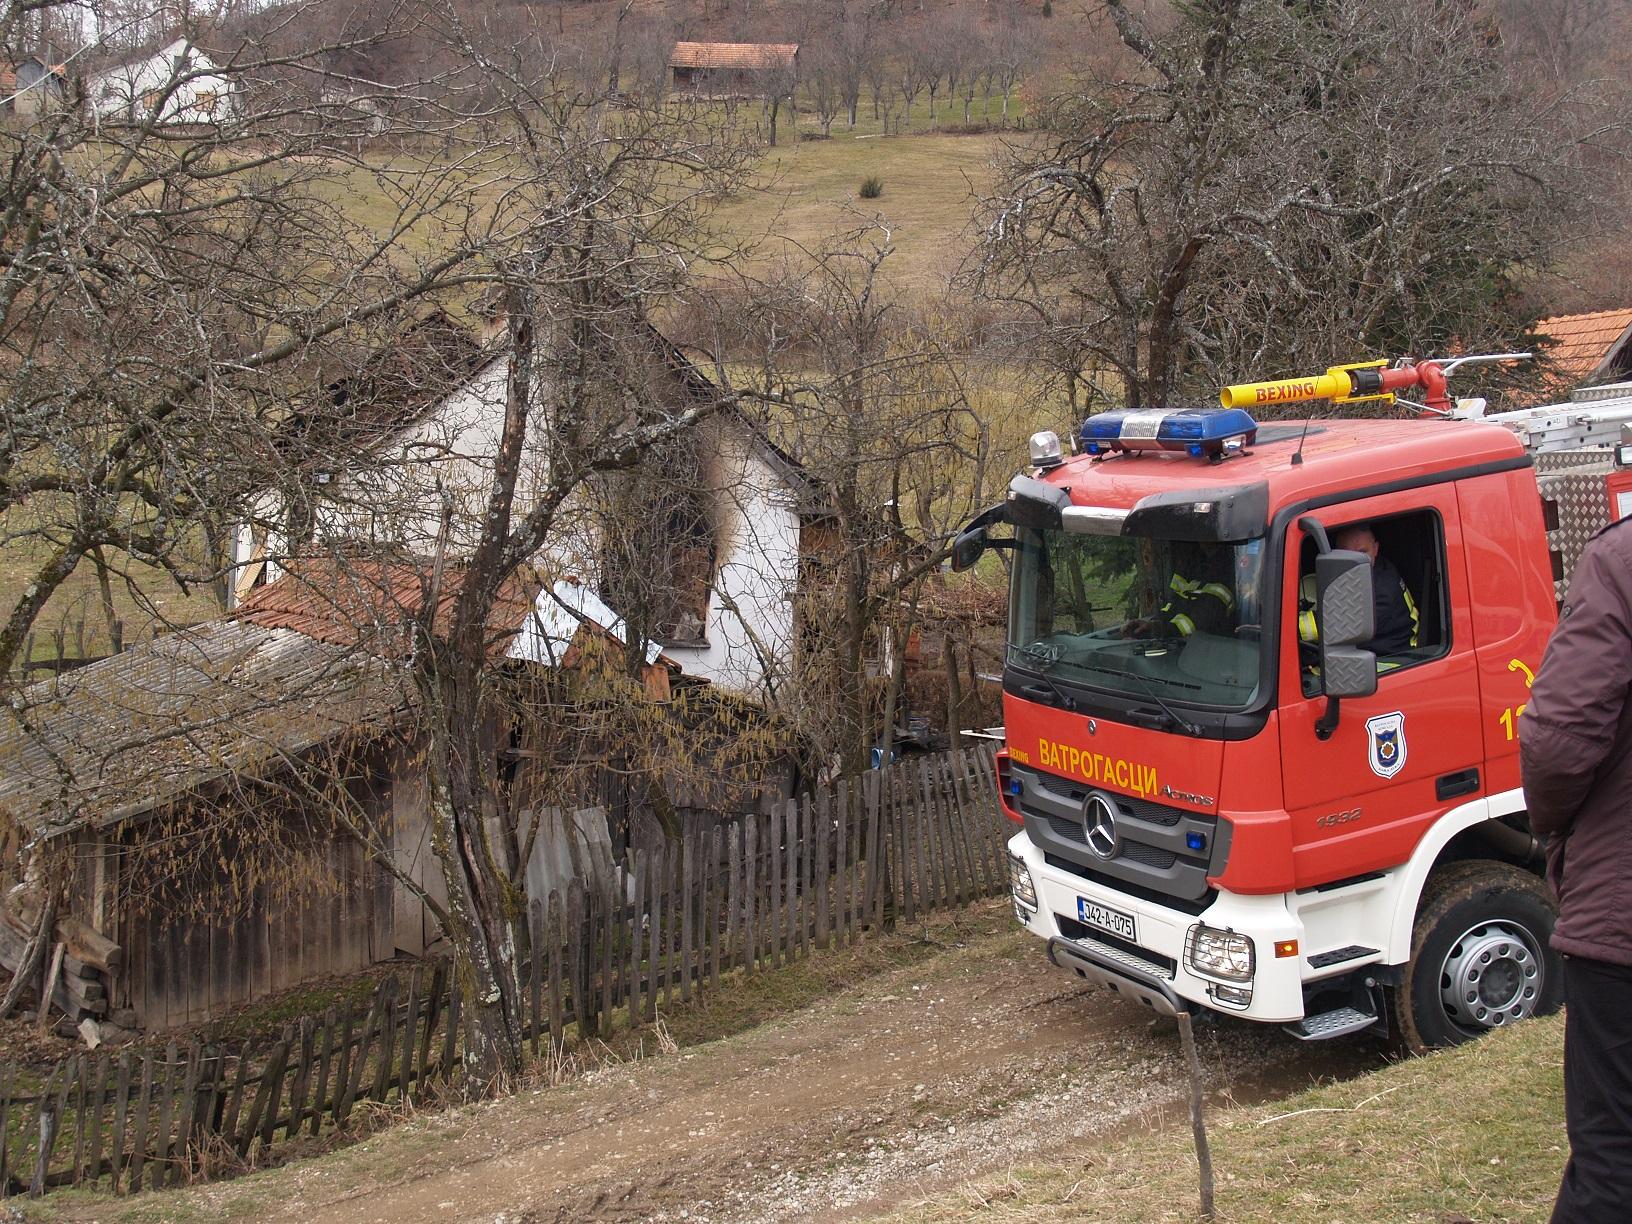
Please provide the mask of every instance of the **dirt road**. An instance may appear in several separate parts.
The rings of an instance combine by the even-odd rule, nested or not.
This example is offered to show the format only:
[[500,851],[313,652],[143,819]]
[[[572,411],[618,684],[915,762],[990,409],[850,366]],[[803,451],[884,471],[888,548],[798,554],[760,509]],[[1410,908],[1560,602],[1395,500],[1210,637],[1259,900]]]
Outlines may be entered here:
[[[1009,933],[986,936],[859,985],[812,1008],[727,1040],[594,1072],[581,1080],[497,1103],[421,1118],[340,1153],[238,1181],[145,1200],[143,1219],[258,1218],[328,1224],[421,1220],[544,1221],[684,1220],[744,1224],[752,1221],[859,1218],[974,1174],[1180,1114],[1182,1071],[1174,1027],[1047,965],[1033,940]],[[1302,1046],[1276,1031],[1226,1024],[1197,1029],[1216,1093],[1255,1100],[1380,1063],[1376,1045]]]

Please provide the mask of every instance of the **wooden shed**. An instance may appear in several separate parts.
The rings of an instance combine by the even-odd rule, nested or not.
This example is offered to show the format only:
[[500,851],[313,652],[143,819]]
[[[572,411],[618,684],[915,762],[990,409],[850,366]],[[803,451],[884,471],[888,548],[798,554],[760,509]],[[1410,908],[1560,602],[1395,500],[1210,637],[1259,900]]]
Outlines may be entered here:
[[796,75],[799,45],[795,43],[744,43],[680,41],[676,43],[669,60],[674,91],[696,93],[712,97],[759,97],[791,93]]
[[[26,863],[67,862],[65,921],[113,952],[92,964],[77,956],[59,1005],[72,1016],[123,1016],[125,1024],[155,1029],[196,1022],[311,979],[356,971],[398,955],[422,955],[439,936],[431,912],[382,860],[390,860],[434,900],[445,900],[440,867],[429,847],[428,795],[398,612],[416,610],[417,568],[316,561],[252,595],[232,616],[176,632],[27,690],[23,718],[0,729],[0,816],[8,832],[11,888],[0,908],[0,962],[15,970],[28,913],[38,913],[37,881],[17,878]],[[577,614],[535,617],[536,579],[513,582],[496,607],[491,650],[510,677],[574,666],[589,638],[613,634],[586,599]],[[544,888],[566,884],[560,872],[611,871],[605,814],[538,810],[561,825],[555,837],[540,837],[528,878]],[[655,656],[648,667],[647,692],[664,697],[675,665]],[[455,598],[461,574],[445,573],[444,600]]]

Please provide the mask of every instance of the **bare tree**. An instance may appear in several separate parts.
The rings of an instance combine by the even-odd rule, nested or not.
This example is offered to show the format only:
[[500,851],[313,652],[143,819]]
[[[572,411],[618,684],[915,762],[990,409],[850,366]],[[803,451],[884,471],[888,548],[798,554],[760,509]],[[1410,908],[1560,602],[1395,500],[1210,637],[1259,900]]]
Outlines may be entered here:
[[[893,249],[887,224],[873,220],[809,253],[808,261],[754,287],[752,308],[721,324],[723,336],[758,349],[756,388],[768,404],[766,426],[819,481],[829,513],[823,543],[811,556],[801,608],[799,666],[778,704],[786,720],[798,726],[824,762],[851,774],[864,768],[871,748],[899,690],[899,645],[905,641],[915,591],[944,562],[954,530],[980,501],[987,451],[986,425],[970,406],[955,365],[933,332],[888,298],[881,276]],[[874,658],[896,679],[880,703],[879,685],[868,676]]]
[[1292,8],[1256,0],[1216,0],[1174,7],[1149,24],[1113,0],[1108,15],[1138,69],[1126,80],[1088,82],[1046,105],[1043,122],[1058,135],[1039,147],[1012,151],[1000,187],[983,208],[984,238],[968,273],[985,292],[1032,304],[1043,327],[1062,332],[1057,350],[1083,354],[1087,371],[1115,376],[1128,406],[1159,404],[1230,374],[1327,362],[1338,352],[1430,352],[1449,344],[1507,346],[1522,325],[1513,316],[1513,277],[1544,260],[1564,221],[1583,202],[1576,166],[1582,147],[1551,111],[1489,74],[1476,19],[1468,9],[1409,0],[1342,10]]

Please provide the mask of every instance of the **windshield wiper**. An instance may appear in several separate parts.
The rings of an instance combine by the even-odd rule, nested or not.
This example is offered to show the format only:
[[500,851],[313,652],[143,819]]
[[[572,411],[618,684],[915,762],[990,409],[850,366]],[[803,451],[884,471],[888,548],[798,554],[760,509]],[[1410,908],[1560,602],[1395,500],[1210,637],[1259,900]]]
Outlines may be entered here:
[[1175,726],[1189,735],[1198,738],[1202,736],[1202,730],[1199,726],[1189,723],[1161,698],[1146,678],[1133,671],[1129,670],[1122,673],[1136,680],[1145,693],[1158,705],[1165,716],[1169,726]]
[[1085,664],[1108,674],[1128,677],[1136,681],[1142,689],[1160,708],[1161,716],[1159,720],[1165,727],[1175,727],[1194,737],[1201,737],[1203,733],[1200,727],[1187,721],[1172,707],[1160,697],[1147,678],[1135,671],[1124,668],[1109,667],[1100,662]]
[[1022,693],[1030,694],[1039,688],[1057,698],[1061,706],[1069,712],[1075,712],[1077,708],[1076,700],[1049,677],[1048,671],[1059,662],[1058,653],[1054,649],[1035,644],[1017,649],[1033,665],[1037,679],[1041,682],[1041,686],[1022,684],[1021,689]]

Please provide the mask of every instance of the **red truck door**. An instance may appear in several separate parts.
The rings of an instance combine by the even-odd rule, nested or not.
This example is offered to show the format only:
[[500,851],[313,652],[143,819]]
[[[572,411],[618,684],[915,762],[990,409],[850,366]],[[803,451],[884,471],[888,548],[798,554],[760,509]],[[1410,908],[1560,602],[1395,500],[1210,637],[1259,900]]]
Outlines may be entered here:
[[1334,537],[1346,524],[1368,524],[1380,543],[1380,554],[1401,573],[1418,611],[1418,645],[1380,660],[1377,690],[1371,697],[1343,699],[1337,730],[1324,742],[1315,733],[1328,701],[1311,690],[1319,684],[1311,671],[1313,652],[1298,639],[1299,575],[1312,565],[1313,544],[1295,525],[1289,529],[1286,547],[1279,696],[1285,804],[1292,821],[1295,878],[1300,887],[1351,877],[1403,863],[1426,830],[1442,812],[1481,793],[1484,787],[1478,679],[1455,485],[1448,483],[1334,505],[1311,512]]

